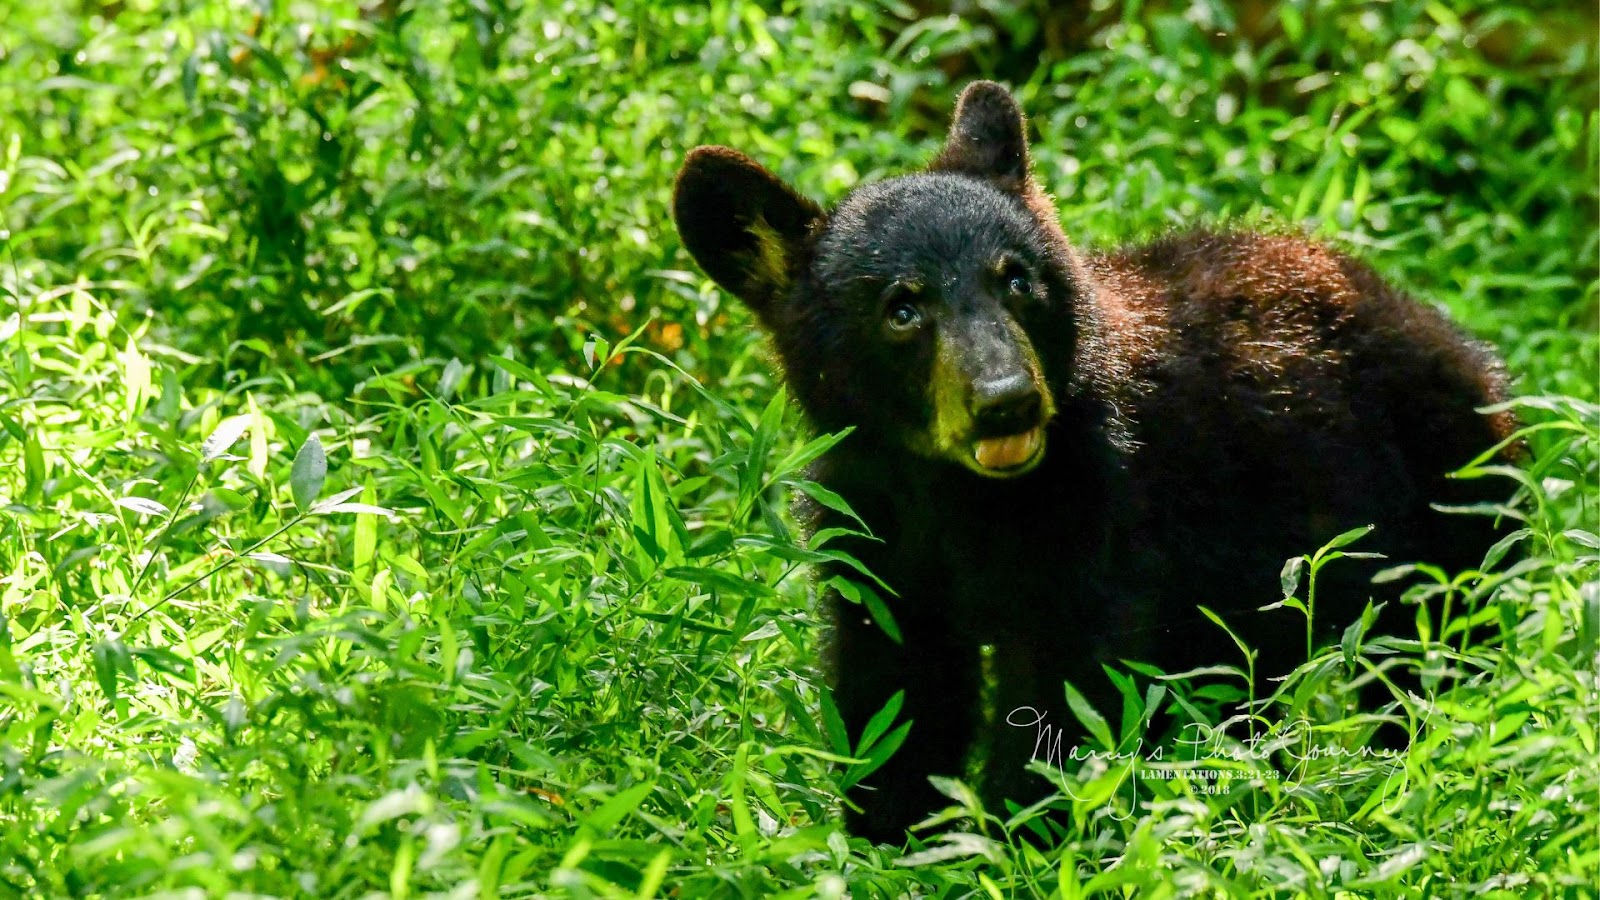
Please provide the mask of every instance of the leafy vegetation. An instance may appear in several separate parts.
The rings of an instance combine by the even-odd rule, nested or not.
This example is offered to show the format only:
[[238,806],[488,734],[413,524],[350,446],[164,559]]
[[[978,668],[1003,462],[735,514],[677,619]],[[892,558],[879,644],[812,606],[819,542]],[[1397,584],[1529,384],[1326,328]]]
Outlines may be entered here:
[[[1061,16],[1031,2],[977,3],[967,18],[922,14],[912,5],[582,2],[84,2],[0,7],[0,647],[0,894],[20,896],[1061,896],[1525,896],[1581,893],[1599,876],[1596,533],[1597,130],[1592,16],[1511,4],[1293,2],[1096,5],[1063,50]],[[1473,573],[1439,573],[1415,593],[1418,633],[1379,639],[1355,629],[1284,684],[1238,686],[1272,703],[1219,729],[1212,758],[1128,767],[1124,752],[1150,703],[1202,703],[1178,681],[1130,698],[1120,723],[1071,703],[1101,757],[1057,772],[1070,830],[1038,842],[1033,811],[979,810],[960,781],[944,785],[969,824],[901,851],[848,838],[837,823],[839,787],[886,746],[847,747],[822,711],[806,567],[833,551],[798,539],[785,507],[830,436],[809,437],[789,409],[747,317],[685,263],[664,210],[676,165],[696,142],[740,146],[819,197],[927,159],[961,79],[981,73],[1011,80],[1033,114],[1039,166],[1077,240],[1103,244],[1205,220],[1308,229],[1350,247],[1502,348],[1517,379],[1533,457],[1523,469],[1468,468],[1517,486],[1517,535]],[[1375,720],[1328,702],[1403,656],[1460,677],[1439,696],[1394,710],[1417,736],[1397,757],[1365,750]],[[1308,611],[1310,578],[1360,542],[1285,567],[1285,605]]]

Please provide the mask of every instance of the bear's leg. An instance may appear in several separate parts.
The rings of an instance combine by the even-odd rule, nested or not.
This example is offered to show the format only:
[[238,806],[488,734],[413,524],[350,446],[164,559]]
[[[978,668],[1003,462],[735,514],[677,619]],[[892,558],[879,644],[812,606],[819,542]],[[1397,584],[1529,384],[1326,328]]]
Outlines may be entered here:
[[[845,816],[849,832],[880,843],[903,843],[907,828],[950,803],[929,784],[928,775],[961,776],[978,715],[981,670],[978,647],[958,641],[944,624],[899,614],[903,643],[895,644],[862,608],[830,592],[834,632],[830,658],[834,697],[852,742],[858,742],[867,723],[897,691],[905,690],[904,706],[895,723],[914,722],[904,743],[885,764],[848,792]],[[896,603],[902,609],[929,608],[926,597],[914,603]]]
[[982,794],[987,812],[1005,818],[1007,800],[1024,808],[1052,794],[1052,784],[1027,769],[1030,760],[1039,760],[1050,768],[1052,779],[1059,785],[1062,772],[1073,763],[1073,749],[1102,750],[1090,744],[1083,727],[1067,706],[1063,682],[1069,682],[1116,728],[1115,710],[1120,709],[1120,701],[1089,648],[1063,636],[1064,630],[1041,628],[1039,636],[998,645],[993,659],[996,679],[994,733],[989,743]]

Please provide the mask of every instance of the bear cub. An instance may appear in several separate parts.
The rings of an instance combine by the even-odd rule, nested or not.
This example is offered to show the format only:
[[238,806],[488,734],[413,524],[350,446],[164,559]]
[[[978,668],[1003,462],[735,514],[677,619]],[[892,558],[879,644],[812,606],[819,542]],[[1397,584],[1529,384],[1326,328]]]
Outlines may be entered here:
[[[1504,500],[1499,487],[1445,476],[1513,433],[1512,415],[1476,412],[1506,398],[1504,370],[1490,350],[1340,251],[1296,236],[1203,231],[1101,253],[1075,249],[1031,170],[1022,111],[1001,85],[978,81],[961,94],[947,141],[926,170],[861,186],[826,212],[746,156],[721,146],[694,149],[677,177],[673,214],[685,246],[707,275],[750,308],[770,336],[792,394],[818,430],[854,430],[817,463],[811,477],[845,499],[873,533],[845,546],[894,591],[883,597],[902,634],[895,641],[858,605],[829,590],[829,673],[838,707],[853,740],[896,691],[905,691],[900,719],[914,723],[902,748],[848,795],[847,825],[872,840],[903,840],[906,828],[943,805],[927,776],[957,775],[984,730],[984,798],[1030,802],[1043,792],[1025,772],[1036,734],[1003,722],[1010,709],[1061,710],[1065,680],[1109,716],[1121,707],[1101,664],[1137,659],[1171,672],[1242,661],[1232,639],[1197,610],[1205,605],[1259,652],[1258,683],[1305,662],[1305,620],[1294,610],[1260,611],[1277,596],[1283,562],[1357,526],[1376,525],[1358,548],[1457,570],[1478,566],[1497,533],[1488,517],[1441,514],[1430,506]],[[1319,583],[1316,641],[1328,644],[1362,614],[1373,569],[1340,562]],[[1378,627],[1402,628],[1411,613],[1392,601]],[[997,718],[985,726],[981,698],[988,666]],[[821,509],[808,527],[854,526],[846,517]]]

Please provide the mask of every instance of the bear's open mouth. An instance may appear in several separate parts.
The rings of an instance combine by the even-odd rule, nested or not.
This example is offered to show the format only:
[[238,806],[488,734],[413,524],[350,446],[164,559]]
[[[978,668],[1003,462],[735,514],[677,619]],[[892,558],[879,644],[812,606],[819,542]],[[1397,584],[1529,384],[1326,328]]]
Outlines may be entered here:
[[1043,431],[1041,427],[1035,427],[1022,433],[1001,437],[984,438],[977,441],[974,450],[974,459],[980,469],[998,473],[1009,473],[1023,468],[1038,457],[1043,444]]

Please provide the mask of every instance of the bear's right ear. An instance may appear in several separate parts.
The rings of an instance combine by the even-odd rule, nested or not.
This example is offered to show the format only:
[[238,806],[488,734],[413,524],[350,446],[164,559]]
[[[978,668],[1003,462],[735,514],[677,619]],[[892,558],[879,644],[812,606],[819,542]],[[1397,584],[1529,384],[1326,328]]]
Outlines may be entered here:
[[1030,163],[1023,112],[1016,100],[1006,88],[992,81],[975,81],[964,90],[958,99],[946,144],[930,166],[930,170],[956,172],[990,180],[1003,190],[1020,191],[1028,187]]
[[822,219],[822,209],[786,185],[781,179],[744,155],[727,147],[703,146],[691,150],[677,178],[674,195],[673,216],[684,245],[703,270],[722,287],[732,293],[764,319],[792,285],[793,268],[801,248],[813,225]]

